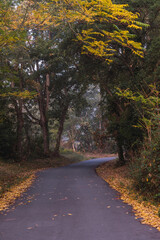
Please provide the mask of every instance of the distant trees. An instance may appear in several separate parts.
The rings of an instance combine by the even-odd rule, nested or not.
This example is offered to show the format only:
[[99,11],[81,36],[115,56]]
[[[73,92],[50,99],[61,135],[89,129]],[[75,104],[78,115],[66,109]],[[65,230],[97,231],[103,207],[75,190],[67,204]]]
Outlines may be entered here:
[[104,126],[102,109],[101,108],[101,101],[100,90],[98,84],[97,86],[90,84],[87,89],[81,100],[76,105],[69,109],[69,116],[66,121],[63,136],[64,142],[64,146],[67,146],[73,149],[73,151],[92,152],[104,152],[102,153],[109,152],[116,152],[115,142],[113,138],[109,134],[107,130],[106,126]]

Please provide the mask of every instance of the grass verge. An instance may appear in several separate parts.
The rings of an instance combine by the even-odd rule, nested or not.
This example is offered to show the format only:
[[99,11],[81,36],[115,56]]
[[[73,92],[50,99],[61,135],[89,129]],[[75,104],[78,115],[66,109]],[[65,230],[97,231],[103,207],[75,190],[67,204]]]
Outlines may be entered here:
[[133,190],[133,181],[130,177],[128,173],[129,171],[127,165],[126,166],[116,167],[116,160],[114,160],[103,164],[96,169],[98,175],[104,179],[113,189],[117,190],[120,194],[120,198],[126,203],[132,206],[135,214],[135,219],[139,219],[140,220],[142,224],[147,224],[158,229],[160,232],[160,221],[159,212],[160,206],[151,204],[149,201],[144,201],[142,196]]
[[21,162],[20,163],[14,162],[7,163],[3,161],[0,161],[0,211],[6,210],[15,200],[17,198],[30,187],[30,186],[34,180],[36,175],[35,174],[39,171],[48,168],[53,167],[53,168],[65,166],[69,164],[75,163],[86,159],[83,155],[69,151],[62,150],[62,156],[54,158],[38,159],[34,160]]

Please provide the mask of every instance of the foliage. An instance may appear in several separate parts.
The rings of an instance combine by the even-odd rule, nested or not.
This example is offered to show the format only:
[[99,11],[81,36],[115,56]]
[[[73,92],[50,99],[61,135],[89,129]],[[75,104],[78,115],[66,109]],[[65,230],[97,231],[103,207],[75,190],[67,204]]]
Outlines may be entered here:
[[[132,30],[141,30],[143,26],[149,26],[139,22],[138,19],[138,14],[130,12],[125,8],[129,5],[123,4],[118,4],[114,3],[110,0],[83,1],[79,1],[73,0],[69,2],[65,0],[63,1],[52,0],[53,4],[57,3],[58,9],[58,14],[57,18],[60,21],[68,22],[72,30],[74,29],[75,34],[78,40],[83,43],[83,53],[93,55],[97,57],[105,59],[108,63],[112,63],[112,58],[115,54],[119,55],[119,51],[116,47],[116,45],[122,46],[131,50],[135,54],[141,57],[143,56],[143,49],[141,43],[134,41],[135,35]],[[81,32],[73,26],[77,24],[84,25]]]
[[159,111],[159,65],[159,27],[160,19],[159,10],[159,1],[156,0],[152,1],[132,1],[128,0],[132,11],[138,9],[141,18],[145,22],[150,24],[150,28],[144,30],[139,36],[145,47],[145,56],[143,61],[134,59],[134,57],[130,58],[124,55],[122,59],[125,60],[125,64],[128,68],[131,75],[127,77],[126,70],[122,73],[122,77],[127,78],[126,83],[123,79],[118,86],[118,101],[124,103],[128,107],[132,106],[133,109],[132,116],[135,111],[137,112],[137,121],[131,125],[135,131],[143,131],[143,137],[139,145],[140,149],[136,147],[136,152],[132,156],[131,171],[134,181],[134,185],[144,196],[144,198],[148,198],[159,202],[159,177],[160,173],[159,168],[159,141],[160,143],[159,134],[159,118],[160,120]]
[[156,201],[160,201],[160,188],[159,184],[160,176],[160,151],[159,153],[160,145],[160,116],[159,112],[160,98],[160,93],[156,86],[150,85],[147,92],[139,93],[141,92],[134,93],[128,89],[123,91],[119,89],[117,94],[120,96],[135,102],[135,106],[138,110],[140,116],[141,116],[139,120],[139,124],[134,127],[143,128],[146,132],[146,137],[144,142],[143,147],[139,155],[136,160],[132,164],[132,174],[136,188],[140,191],[145,195],[150,197],[151,195]]
[[140,155],[136,157],[136,161],[133,161],[131,165],[131,173],[132,177],[134,180],[134,185],[137,190],[145,197],[150,199],[155,202],[160,202],[160,187],[159,183],[160,179],[160,151],[159,153],[160,145],[160,131],[157,131],[152,134],[153,138],[151,142],[145,141],[143,147],[143,151],[142,149]]
[[[135,128],[134,126],[139,124],[142,118],[141,112],[147,118],[148,114],[144,109],[139,111],[135,106],[135,102],[117,96],[115,88],[119,88],[122,90],[129,89],[136,95],[137,92],[145,91],[147,88],[146,94],[149,94],[150,90],[148,89],[149,84],[159,86],[159,40],[159,12],[156,7],[159,6],[159,1],[143,1],[139,0],[133,1],[128,0],[129,8],[132,12],[139,12],[139,20],[151,26],[148,28],[143,28],[142,32],[136,30],[137,39],[143,44],[145,51],[144,59],[138,58],[129,51],[120,46],[117,46],[119,53],[118,57],[116,54],[114,61],[108,67],[101,64],[98,71],[98,81],[100,81],[103,113],[107,128],[112,136],[116,139],[118,146],[119,144],[122,160],[126,154],[128,159],[132,158],[136,152],[140,151],[146,131],[144,128]],[[127,1],[120,1],[116,0],[115,3],[123,3]]]
[[[84,83],[84,78],[87,80],[88,76],[82,77],[80,47],[82,44],[86,50],[96,56],[104,58],[110,62],[116,50],[119,55],[118,46],[130,48],[138,55],[142,55],[142,49],[141,44],[132,40],[134,29],[141,30],[143,24],[138,22],[138,15],[127,11],[125,5],[118,5],[114,4],[110,1],[97,1],[93,3],[92,1],[72,1],[69,3],[66,1],[48,1],[44,2],[38,1],[17,1],[15,6],[14,1],[5,1],[2,5],[1,25],[2,35],[1,47],[2,53],[2,62],[3,68],[1,74],[1,83],[2,87],[1,96],[12,100],[12,103],[16,117],[16,132],[17,138],[16,151],[21,159],[25,149],[30,152],[32,142],[34,138],[27,126],[34,124],[39,124],[42,133],[44,146],[44,152],[49,153],[49,125],[47,123],[57,121],[63,125],[62,120],[65,120],[63,108],[67,105],[77,105],[78,110],[78,102],[87,87],[88,83]],[[83,125],[81,129],[83,133],[85,132],[91,134],[84,134],[80,141],[85,142],[86,136],[92,135],[93,131],[87,131],[91,128]],[[79,42],[83,41],[80,45],[73,41],[75,32]],[[88,137],[88,145],[92,138]],[[12,33],[16,33],[13,39]],[[90,52],[88,47],[93,48]],[[46,85],[48,80],[50,85]],[[103,49],[99,48],[103,45]],[[65,20],[64,26],[62,26]]]
[[[28,0],[24,1],[15,1],[5,0],[0,2],[0,57],[5,61],[1,62],[2,66],[0,73],[3,77],[0,84],[3,86],[2,92],[0,92],[0,96],[5,97],[13,96],[14,97],[23,99],[27,98],[31,98],[35,97],[35,93],[27,90],[29,89],[23,89],[25,90],[19,89],[13,90],[14,83],[18,81],[17,75],[17,71],[19,68],[17,61],[17,49],[21,49],[20,51],[24,52],[26,50],[26,46],[30,41],[30,37],[32,38],[29,33],[30,32],[37,30],[41,31],[47,27],[47,29],[52,25],[54,20],[49,13],[49,9],[45,6],[42,3]],[[12,54],[12,60],[10,58]],[[6,73],[9,72],[5,77]],[[14,71],[14,74],[11,73]]]
[[11,47],[15,44],[17,44],[20,40],[21,42],[22,34],[20,27],[19,29],[20,23],[20,21],[19,23],[21,17],[19,15],[17,16],[16,12],[15,12],[13,7],[11,1],[10,1],[5,0],[0,2],[0,33],[1,31],[0,40],[0,52],[6,47]]
[[6,159],[13,158],[15,157],[15,152],[14,150],[16,137],[15,136],[15,128],[14,115],[11,110],[12,109],[8,110],[8,107],[7,109],[9,103],[6,99],[0,98],[0,156]]
[[145,129],[147,132],[147,136],[149,141],[151,142],[152,140],[152,131],[158,128],[159,126],[159,108],[160,100],[159,96],[160,92],[156,88],[156,86],[150,85],[148,91],[148,93],[144,91],[143,92],[143,93],[138,92],[134,93],[131,90],[127,89],[123,91],[119,89],[116,90],[118,90],[117,95],[133,101],[136,102],[135,108],[138,110],[140,116],[139,123],[135,127],[141,128],[141,127]]
[[1,122],[0,125],[0,156],[4,158],[14,158],[15,156],[14,148],[15,140],[15,132],[13,130],[13,126],[11,121],[7,120],[4,121],[6,122]]
[[32,29],[42,29],[49,28],[49,26],[53,24],[54,20],[51,16],[49,12],[49,8],[45,5],[42,3],[38,1],[38,2],[28,0],[24,1],[16,1],[16,2],[8,0],[5,0],[0,2],[0,33],[1,31],[0,40],[0,52],[6,48],[10,48],[13,49],[13,47],[19,44],[27,39],[27,31],[25,30]]

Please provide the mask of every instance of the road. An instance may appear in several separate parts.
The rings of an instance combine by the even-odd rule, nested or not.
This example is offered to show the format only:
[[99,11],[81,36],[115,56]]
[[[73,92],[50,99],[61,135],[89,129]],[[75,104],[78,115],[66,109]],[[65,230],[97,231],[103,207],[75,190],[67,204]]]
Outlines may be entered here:
[[152,227],[146,225],[142,225],[139,221],[135,219],[132,208],[120,200],[116,191],[110,188],[106,182],[96,175],[95,168],[101,163],[112,158],[107,158],[105,159],[98,159],[90,160],[64,167],[55,169],[48,169],[38,173],[38,175],[34,183],[26,193],[18,200],[16,202],[9,211],[0,216],[0,240],[160,240],[160,232]]

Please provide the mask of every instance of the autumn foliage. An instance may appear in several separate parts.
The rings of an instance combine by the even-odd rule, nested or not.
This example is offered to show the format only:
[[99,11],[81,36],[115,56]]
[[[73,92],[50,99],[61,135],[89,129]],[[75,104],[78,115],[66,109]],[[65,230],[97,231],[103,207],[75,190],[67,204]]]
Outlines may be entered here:
[[[126,9],[128,5],[119,4],[115,4],[110,0],[79,1],[73,0],[69,1],[65,0],[59,2],[59,1],[52,0],[53,5],[55,1],[59,8],[57,19],[69,24],[74,31],[76,36],[79,41],[83,43],[83,53],[87,54],[91,54],[98,57],[103,58],[109,63],[113,61],[112,58],[115,54],[119,54],[118,50],[116,46],[122,46],[130,49],[135,54],[143,58],[143,49],[141,43],[135,41],[134,39],[135,37],[134,30],[141,30],[144,25],[138,21],[138,14],[130,12]],[[83,25],[81,32],[77,31],[73,26],[78,24],[79,25]]]

